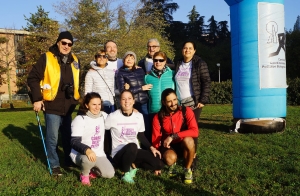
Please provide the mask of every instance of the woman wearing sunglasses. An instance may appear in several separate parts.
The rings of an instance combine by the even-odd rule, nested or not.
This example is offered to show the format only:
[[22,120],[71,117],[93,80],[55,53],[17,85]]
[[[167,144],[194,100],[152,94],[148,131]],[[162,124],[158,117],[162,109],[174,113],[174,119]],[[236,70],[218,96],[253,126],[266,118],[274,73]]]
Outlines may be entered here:
[[[149,121],[152,123],[153,118],[156,113],[160,110],[161,106],[161,94],[165,89],[170,88],[175,89],[175,84],[173,76],[175,72],[171,70],[167,64],[167,57],[165,53],[160,51],[153,54],[153,63],[154,63],[148,75],[145,76],[145,83],[148,84],[152,84],[152,89],[148,92],[149,96]],[[151,139],[152,135],[150,131],[150,134],[145,136],[151,141]]]
[[95,61],[90,62],[91,68],[87,73],[85,79],[85,95],[89,92],[96,92],[100,94],[102,98],[103,102],[104,111],[108,114],[114,111],[115,110],[114,105],[114,99],[115,93],[114,95],[115,85],[115,72],[112,70],[107,68],[108,57],[105,51],[106,50],[101,50],[95,54]]
[[71,126],[72,132],[71,144],[72,150],[70,156],[75,164],[81,167],[81,173],[80,177],[82,184],[90,186],[90,178],[96,178],[98,173],[94,173],[90,170],[94,167],[98,167],[97,168],[101,174],[101,177],[108,178],[112,178],[115,172],[113,166],[107,158],[104,152],[104,135],[105,131],[104,126],[104,121],[108,115],[104,112],[101,112],[101,98],[99,94],[95,92],[91,92],[86,94],[83,100],[82,107],[81,107],[83,115],[77,115],[73,121]]

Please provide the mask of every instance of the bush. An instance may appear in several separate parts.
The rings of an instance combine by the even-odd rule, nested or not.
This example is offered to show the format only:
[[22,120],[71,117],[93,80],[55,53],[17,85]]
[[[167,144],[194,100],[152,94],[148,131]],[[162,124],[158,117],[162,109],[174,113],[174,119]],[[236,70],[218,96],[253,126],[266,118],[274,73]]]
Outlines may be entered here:
[[288,79],[287,81],[288,85],[287,92],[287,101],[288,105],[300,105],[300,78],[296,77],[298,78],[292,79]]
[[212,104],[231,104],[232,102],[232,84],[231,80],[227,80],[219,83],[217,82],[212,82],[211,85],[211,90],[209,99],[209,103]]
[[[226,80],[228,81],[217,83],[219,82],[212,82],[211,85],[211,90],[209,99],[209,103],[212,104],[231,104],[233,95],[232,92],[232,84],[231,80]],[[287,81],[288,85],[287,92],[287,104],[290,105],[300,105],[300,78],[296,78],[294,79],[288,79]]]

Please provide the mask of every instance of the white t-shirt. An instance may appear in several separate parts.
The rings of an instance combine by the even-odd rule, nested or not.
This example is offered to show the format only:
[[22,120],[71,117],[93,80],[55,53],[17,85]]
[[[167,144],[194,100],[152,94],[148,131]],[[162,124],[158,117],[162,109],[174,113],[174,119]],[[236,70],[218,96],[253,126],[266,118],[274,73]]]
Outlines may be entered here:
[[[98,118],[95,119],[85,115],[84,116],[80,115],[76,116],[72,122],[71,126],[72,132],[71,136],[74,137],[80,137],[82,138],[81,143],[82,143],[90,147],[95,153],[97,157],[106,157],[105,153],[104,152],[104,134],[105,132],[104,121],[107,117],[107,113],[106,113],[102,111],[102,116]],[[78,153],[76,150],[72,149],[70,155],[71,159],[75,162],[76,157]]]
[[120,60],[119,58],[115,61],[108,61],[107,64],[107,68],[113,70],[115,72],[121,67],[123,66],[123,62],[121,58]]
[[131,143],[136,143],[139,149],[140,147],[137,137],[138,132],[144,132],[145,130],[143,115],[141,113],[137,112],[133,112],[131,116],[124,116],[119,109],[114,112],[109,114],[106,120],[105,121],[105,129],[108,130],[110,129],[111,134],[112,138],[112,157],[114,157],[116,153],[126,145],[126,144]]
[[187,63],[182,62],[182,63],[179,67],[179,69],[175,77],[176,87],[176,93],[178,97],[179,100],[181,100],[192,96],[193,94],[191,86],[190,78],[191,78],[192,63],[191,61]]

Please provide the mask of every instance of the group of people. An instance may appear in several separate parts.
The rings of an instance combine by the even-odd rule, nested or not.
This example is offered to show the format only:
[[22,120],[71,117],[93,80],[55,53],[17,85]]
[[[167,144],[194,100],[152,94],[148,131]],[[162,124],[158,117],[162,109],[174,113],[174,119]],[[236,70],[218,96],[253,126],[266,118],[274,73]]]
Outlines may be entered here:
[[[155,175],[160,175],[165,164],[169,166],[169,175],[175,175],[177,156],[182,156],[184,160],[185,175],[184,182],[188,184],[192,182],[192,170],[195,165],[198,133],[198,121],[203,105],[207,103],[210,89],[210,78],[207,65],[201,58],[195,55],[196,49],[195,43],[188,41],[183,44],[182,53],[183,58],[175,64],[160,49],[159,41],[155,39],[150,39],[147,44],[148,54],[137,63],[137,58],[135,53],[131,51],[126,52],[122,59],[117,58],[117,44],[111,40],[105,43],[104,48],[96,53],[85,78],[85,94],[78,114],[73,121],[71,115],[79,101],[79,77],[80,63],[76,55],[71,52],[73,44],[73,37],[70,32],[65,31],[60,33],[55,44],[49,48],[49,51],[42,55],[30,72],[27,81],[33,96],[33,109],[37,112],[43,109],[46,125],[46,146],[53,175],[62,175],[57,151],[58,132],[61,132],[66,167],[71,167],[75,164],[81,168],[80,178],[83,185],[90,185],[90,179],[100,176],[107,178],[113,177],[115,172],[114,168],[120,169],[123,173],[122,180],[129,183],[134,183],[134,178],[138,169],[152,170]],[[111,150],[105,151],[105,143],[110,143]],[[106,137],[112,141],[105,141]]]

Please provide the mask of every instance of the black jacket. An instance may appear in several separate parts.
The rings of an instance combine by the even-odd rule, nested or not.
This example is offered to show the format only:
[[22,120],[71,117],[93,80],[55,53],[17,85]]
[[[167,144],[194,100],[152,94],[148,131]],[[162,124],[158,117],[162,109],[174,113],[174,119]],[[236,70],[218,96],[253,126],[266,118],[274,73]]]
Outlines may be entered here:
[[145,85],[144,76],[145,78],[145,71],[144,73],[143,69],[139,68],[131,70],[128,69],[123,66],[118,71],[116,80],[117,82],[118,89],[120,92],[121,93],[124,89],[124,84],[126,83],[130,85],[130,89],[129,89],[134,95],[135,102],[142,104],[147,103],[148,101],[148,95],[147,91],[143,91],[142,88],[143,85]]
[[[191,73],[192,71],[191,81],[192,91],[194,95],[194,99],[195,103],[196,104],[200,103],[205,104],[209,102],[210,87],[211,81],[208,68],[206,62],[202,60],[199,56],[195,55],[194,55],[192,59],[192,68]],[[177,62],[175,70],[175,75],[177,74],[179,67],[184,59],[182,59]]]
[[[61,67],[61,77],[57,94],[53,101],[44,101],[45,111],[47,113],[59,115],[68,115],[72,113],[76,106],[78,102],[73,98],[66,98],[65,91],[62,90],[64,84],[73,83],[73,76],[72,71],[71,64],[74,60],[72,55],[70,53],[66,64],[61,61],[61,55],[56,44],[49,48],[49,50],[53,55],[57,57],[57,59]],[[39,101],[43,100],[41,92],[40,81],[43,79],[46,66],[46,54],[42,54],[37,62],[33,67],[29,74],[27,81],[29,87],[32,94],[33,102]]]

